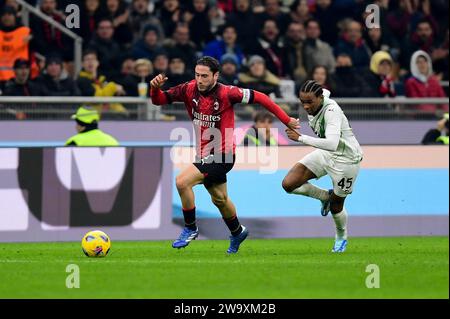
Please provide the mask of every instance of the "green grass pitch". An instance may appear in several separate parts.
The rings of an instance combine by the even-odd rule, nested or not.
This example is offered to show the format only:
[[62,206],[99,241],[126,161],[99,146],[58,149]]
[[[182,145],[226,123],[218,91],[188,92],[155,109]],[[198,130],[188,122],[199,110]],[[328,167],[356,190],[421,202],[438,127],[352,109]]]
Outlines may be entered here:
[[[84,257],[79,243],[0,243],[0,298],[449,298],[449,237],[399,237],[395,238],[351,238],[347,252],[338,255],[331,253],[332,239],[249,239],[242,246],[238,255],[227,256],[225,252],[228,246],[228,240],[195,240],[186,249],[176,250],[171,248],[170,241],[120,242],[113,240],[110,254],[105,258],[96,259]],[[80,271],[80,289],[66,289],[67,264],[78,264]],[[378,265],[380,272],[380,288],[368,289],[365,284],[368,273],[365,268],[370,264]]]

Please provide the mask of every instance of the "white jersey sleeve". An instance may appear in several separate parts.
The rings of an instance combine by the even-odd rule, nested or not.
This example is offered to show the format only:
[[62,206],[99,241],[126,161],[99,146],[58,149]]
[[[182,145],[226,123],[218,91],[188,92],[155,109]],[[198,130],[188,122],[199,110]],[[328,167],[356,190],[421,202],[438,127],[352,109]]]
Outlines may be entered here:
[[339,143],[340,139],[342,118],[342,113],[337,110],[332,106],[325,111],[324,117],[326,125],[325,132],[325,138],[317,138],[306,135],[301,135],[299,138],[299,142],[308,145],[321,149],[333,152],[337,150]]

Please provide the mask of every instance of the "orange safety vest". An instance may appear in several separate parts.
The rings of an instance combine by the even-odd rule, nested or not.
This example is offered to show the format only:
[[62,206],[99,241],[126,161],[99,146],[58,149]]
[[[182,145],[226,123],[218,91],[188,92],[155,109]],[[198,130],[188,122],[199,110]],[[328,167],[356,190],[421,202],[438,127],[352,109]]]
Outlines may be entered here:
[[15,60],[20,58],[22,59],[29,60],[29,47],[28,43],[23,40],[30,35],[30,28],[22,26],[18,28],[13,31],[8,32],[0,31],[0,81],[7,81],[15,77],[13,67]]

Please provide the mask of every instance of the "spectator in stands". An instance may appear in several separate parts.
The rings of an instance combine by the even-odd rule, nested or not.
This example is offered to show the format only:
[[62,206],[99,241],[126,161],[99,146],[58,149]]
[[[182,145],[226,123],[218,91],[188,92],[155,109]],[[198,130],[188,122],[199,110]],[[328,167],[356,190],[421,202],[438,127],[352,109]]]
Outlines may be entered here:
[[30,34],[31,30],[29,28],[22,26],[17,23],[16,12],[13,7],[6,6],[0,9],[0,91],[6,82],[14,77],[14,71],[13,66],[18,57],[29,61],[30,55],[28,43],[30,39]]
[[302,83],[306,79],[307,75],[306,69],[304,63],[304,46],[305,34],[303,24],[296,22],[291,22],[288,27],[284,41],[284,46],[286,54],[286,61],[288,73],[289,77],[293,80],[298,84]]
[[[435,75],[433,73],[432,62],[430,56],[424,51],[419,50],[414,53],[411,58],[410,67],[411,77],[406,80],[405,85],[406,96],[413,98],[423,98],[446,97],[443,89]],[[411,107],[416,110],[433,113],[439,110],[443,110],[448,111],[448,105],[424,104],[412,105]]]
[[306,39],[304,45],[304,63],[307,73],[310,73],[316,65],[322,65],[326,67],[331,74],[334,73],[335,65],[335,60],[332,49],[329,44],[325,42],[320,39],[321,33],[321,29],[318,20],[309,20],[305,23],[305,27]]
[[132,74],[133,74],[135,66],[135,60],[131,57],[125,57],[124,61],[122,62],[120,74],[119,75],[117,79],[116,77],[117,82],[121,83],[121,82],[127,75]]
[[40,85],[30,80],[30,64],[28,60],[22,59],[17,59],[14,63],[14,71],[15,77],[6,83],[5,88],[3,94],[5,96],[39,96],[44,95]]
[[101,18],[98,23],[96,33],[88,47],[93,50],[96,51],[100,62],[99,72],[109,78],[114,78],[118,76],[123,57],[122,49],[118,42],[115,41],[113,37],[114,33],[114,29],[112,21],[107,18]]
[[57,55],[51,55],[46,58],[46,65],[44,73],[35,81],[40,84],[42,88],[44,96],[79,96],[80,92],[75,82],[70,78],[66,72],[63,67],[63,62],[61,57]]
[[398,46],[393,39],[393,37],[386,36],[386,32],[383,32],[381,28],[369,28],[365,30],[364,39],[370,51],[370,55],[378,51],[384,51],[389,52],[394,61],[398,61],[399,54],[399,50]]
[[404,37],[403,42],[400,62],[401,64],[401,68],[405,70],[409,69],[409,65],[412,54],[418,50],[422,50],[428,53],[428,54],[432,54],[433,48],[437,46],[437,45],[431,22],[427,20],[421,20],[417,25],[415,30],[410,37]]
[[180,84],[191,81],[193,77],[191,73],[186,70],[186,66],[183,59],[181,54],[173,53],[170,57],[167,76],[168,77],[167,84],[168,87],[173,87]]
[[411,20],[412,16],[414,12],[412,5],[411,0],[399,0],[398,4],[398,8],[392,11],[387,14],[387,24],[393,35],[396,37],[397,41],[401,41],[407,35]]
[[315,81],[319,84],[324,88],[332,92],[334,92],[334,84],[330,78],[328,71],[325,66],[318,65],[313,68],[310,78]]
[[209,10],[209,6],[207,0],[192,0],[183,16],[184,21],[188,23],[191,36],[191,39],[195,44],[197,48],[203,48],[205,44],[213,40],[214,37],[211,31],[211,23],[208,14]]
[[249,54],[261,56],[266,62],[266,66],[269,71],[278,77],[284,77],[287,73],[287,67],[285,57],[285,53],[282,42],[279,38],[279,30],[275,21],[276,20],[268,19],[264,23],[260,36],[254,42],[250,50]]
[[112,81],[108,81],[108,80],[105,76],[98,73],[99,61],[96,52],[92,50],[88,50],[83,53],[82,60],[82,69],[78,77],[77,83],[82,95],[85,96],[89,96],[108,97],[118,95],[125,95],[125,92],[122,86]]
[[296,0],[291,4],[290,9],[290,21],[292,22],[296,22],[301,24],[305,24],[304,23],[312,18],[312,16],[309,11],[308,2],[307,0]]
[[362,97],[363,91],[363,80],[359,73],[353,67],[351,58],[348,54],[342,53],[336,59],[336,67],[335,72],[332,76],[333,82],[335,85],[334,91],[331,93],[336,97]]
[[164,30],[160,21],[153,13],[149,11],[149,6],[150,0],[133,0],[131,6],[131,10],[129,18],[129,24],[133,34],[133,42],[135,42],[143,36],[143,32],[146,25],[152,25],[156,27],[160,38],[162,41],[165,37]]
[[281,97],[279,86],[280,84],[280,79],[267,69],[264,59],[261,56],[255,55],[248,60],[248,71],[244,73],[239,73],[238,77],[239,79],[239,86],[259,91],[267,95],[271,95],[275,97]]
[[437,47],[432,51],[431,56],[433,63],[433,68],[438,78],[442,80],[449,80],[448,72],[449,68],[449,29],[447,28],[443,42]]
[[370,50],[362,37],[362,27],[360,23],[353,20],[349,20],[344,26],[344,31],[341,38],[338,41],[335,48],[335,56],[336,56],[342,53],[345,53],[351,56],[353,62],[353,66],[357,69],[364,69],[368,67],[370,60]]
[[281,4],[279,0],[263,0],[264,9],[263,13],[256,14],[259,28],[263,28],[264,25],[267,20],[271,20],[275,21],[278,30],[279,30],[280,34],[284,34],[286,32],[288,24],[290,20],[289,14],[282,12],[281,8]]
[[[33,49],[42,55],[47,55],[55,53],[59,54],[66,61],[73,61],[73,41],[65,35],[58,29],[55,28],[47,22],[31,14],[30,19],[30,26],[33,31],[33,35],[31,45]],[[58,4],[56,0],[42,0],[40,3],[40,11],[59,23],[65,26],[65,14],[57,9]]]
[[156,55],[153,61],[152,61],[154,69],[154,76],[157,75],[161,73],[166,73],[168,72],[169,62],[169,57],[168,53],[163,50],[160,50]]
[[190,33],[188,25],[185,23],[181,23],[177,25],[172,37],[172,38],[165,40],[163,45],[169,55],[173,52],[181,52],[184,60],[186,64],[186,68],[190,70],[194,68],[197,59],[197,55],[196,53],[197,49],[194,43],[190,39]]
[[435,34],[438,30],[436,21],[431,13],[431,5],[429,0],[415,1],[417,0],[400,0],[397,9],[388,13],[387,22],[388,27],[396,38],[399,43],[408,37],[409,30],[415,30],[417,27],[417,23],[420,23],[420,20],[428,21],[433,29]]
[[79,32],[80,36],[82,36],[84,43],[89,43],[91,39],[93,34],[95,34],[96,25],[100,18],[100,0],[84,0],[81,6],[80,15],[80,27],[77,31]]
[[237,33],[235,27],[231,25],[225,25],[222,29],[222,35],[221,39],[215,40],[207,44],[202,54],[206,56],[211,56],[215,58],[220,61],[222,56],[227,53],[229,54],[233,54],[237,57],[239,66],[242,64],[244,57],[243,51],[237,43]]
[[165,37],[172,37],[178,23],[182,21],[183,15],[183,11],[180,5],[180,0],[162,0],[162,7],[159,11],[158,17],[162,24],[164,31]]
[[238,76],[238,61],[237,57],[233,54],[228,53],[223,55],[220,61],[221,65],[221,71],[219,75],[219,82],[224,84],[227,85],[238,85],[239,81]]
[[236,10],[234,12],[227,14],[227,24],[234,25],[238,35],[237,42],[246,53],[247,47],[254,39],[258,37],[259,33],[257,26],[257,19],[250,5],[250,0],[236,0],[235,3]]
[[156,53],[162,49],[160,42],[159,32],[157,27],[152,25],[146,25],[143,33],[143,37],[136,42],[133,46],[132,51],[132,55],[134,59],[138,59],[143,58],[151,60],[153,59]]
[[273,125],[273,116],[270,112],[264,111],[258,111],[254,119],[254,125],[248,129],[242,142],[242,145],[247,146],[276,146],[278,143],[275,137],[271,133],[271,129]]
[[339,20],[340,16],[331,0],[316,0],[315,6],[312,12],[314,18],[318,23],[322,31],[321,40],[327,43],[332,46],[334,46],[337,40],[338,34],[337,21]]
[[[151,62],[147,59],[139,59],[135,61],[134,68],[133,72],[129,74],[123,79],[122,83],[126,92],[127,96],[136,96],[134,97],[140,96],[138,88],[139,83],[144,83],[148,84],[153,77],[153,66]],[[150,91],[147,87],[147,96],[150,96]]]
[[388,52],[382,51],[377,51],[372,57],[370,63],[370,69],[365,71],[363,74],[364,80],[364,92],[363,96],[368,97],[394,97],[396,94],[392,74],[393,62],[391,57]]
[[424,145],[431,145],[440,144],[449,145],[449,113],[445,113],[443,117],[443,118],[438,121],[435,129],[432,129],[427,132],[424,136],[421,143]]
[[[88,50],[83,53],[82,64],[83,68],[80,73],[77,82],[79,88],[82,96],[109,97],[121,95],[125,95],[124,87],[112,81],[109,81],[105,76],[98,73],[99,62],[95,51],[91,50]],[[126,115],[127,111],[123,105],[119,103],[109,103],[107,104],[99,104],[93,105],[100,114],[103,111],[108,111],[113,113]]]
[[126,3],[122,0],[107,0],[103,2],[102,1],[101,12],[102,17],[107,18],[111,20],[114,28],[114,39],[124,47],[129,47],[133,39],[133,34],[128,20],[130,13]]

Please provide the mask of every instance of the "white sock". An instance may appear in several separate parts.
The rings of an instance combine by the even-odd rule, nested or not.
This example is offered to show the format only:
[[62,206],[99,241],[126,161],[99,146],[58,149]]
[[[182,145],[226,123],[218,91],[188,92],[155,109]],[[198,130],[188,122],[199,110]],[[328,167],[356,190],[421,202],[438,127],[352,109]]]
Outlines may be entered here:
[[327,190],[318,187],[311,184],[307,182],[301,186],[291,192],[294,194],[302,195],[310,197],[324,201],[329,199],[329,194]]
[[342,211],[336,214],[332,214],[336,227],[336,239],[347,239],[347,212],[345,208],[345,206]]

